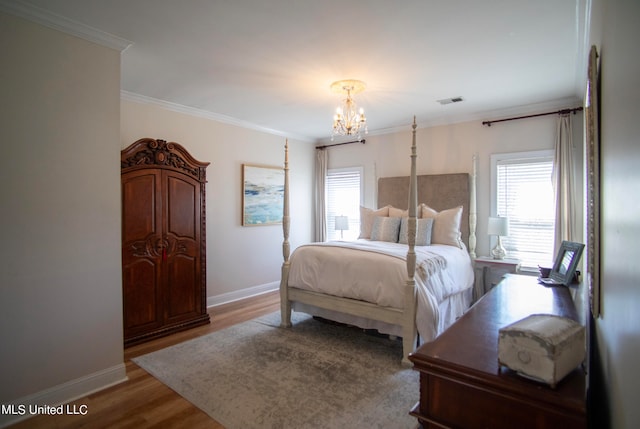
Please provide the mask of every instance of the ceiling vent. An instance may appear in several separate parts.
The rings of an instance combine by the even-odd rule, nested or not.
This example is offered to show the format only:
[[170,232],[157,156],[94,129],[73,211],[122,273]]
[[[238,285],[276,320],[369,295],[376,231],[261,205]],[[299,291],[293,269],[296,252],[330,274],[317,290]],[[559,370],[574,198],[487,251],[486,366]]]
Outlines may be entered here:
[[446,98],[448,99],[435,100],[442,105],[446,105],[448,104],[455,103],[463,101],[463,97],[461,96],[456,96],[458,97]]

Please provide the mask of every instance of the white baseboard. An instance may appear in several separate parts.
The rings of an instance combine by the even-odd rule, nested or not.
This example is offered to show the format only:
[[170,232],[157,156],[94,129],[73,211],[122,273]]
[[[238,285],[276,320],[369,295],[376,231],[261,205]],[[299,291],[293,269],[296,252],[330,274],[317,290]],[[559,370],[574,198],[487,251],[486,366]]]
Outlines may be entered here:
[[211,296],[207,298],[207,307],[213,307],[224,304],[262,294],[276,290],[279,288],[279,281],[269,283],[222,294],[221,295]]
[[[0,429],[34,416],[29,410],[38,406],[45,406],[56,407],[65,404],[128,380],[124,363],[88,375],[47,389],[25,397],[2,404],[0,412]],[[64,412],[91,412],[90,408],[84,407],[80,409],[68,410],[64,407]]]

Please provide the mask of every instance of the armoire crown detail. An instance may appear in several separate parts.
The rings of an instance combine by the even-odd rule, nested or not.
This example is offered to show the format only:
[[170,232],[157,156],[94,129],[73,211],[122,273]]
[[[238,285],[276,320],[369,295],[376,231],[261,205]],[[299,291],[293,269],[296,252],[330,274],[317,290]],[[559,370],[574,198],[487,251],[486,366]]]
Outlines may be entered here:
[[121,162],[121,169],[139,166],[152,166],[169,167],[187,173],[199,180],[204,180],[206,166],[193,166],[200,163],[193,159],[183,147],[177,143],[158,139],[145,138],[139,140],[135,143],[137,150],[133,153],[126,153],[123,150],[123,156]]

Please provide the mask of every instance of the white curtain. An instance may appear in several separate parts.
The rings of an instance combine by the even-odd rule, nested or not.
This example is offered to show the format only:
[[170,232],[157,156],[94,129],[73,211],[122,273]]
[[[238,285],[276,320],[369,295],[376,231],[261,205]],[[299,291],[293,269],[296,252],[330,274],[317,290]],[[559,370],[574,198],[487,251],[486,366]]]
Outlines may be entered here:
[[556,255],[563,240],[572,241],[577,241],[575,200],[576,196],[575,188],[574,149],[572,138],[572,126],[570,114],[561,114],[558,118],[555,145],[555,149],[552,176],[556,207],[554,246],[554,255]]
[[315,172],[315,216],[316,220],[315,225],[315,241],[322,242],[326,241],[327,233],[325,202],[326,196],[326,192],[325,188],[328,160],[328,151],[324,149],[316,149]]

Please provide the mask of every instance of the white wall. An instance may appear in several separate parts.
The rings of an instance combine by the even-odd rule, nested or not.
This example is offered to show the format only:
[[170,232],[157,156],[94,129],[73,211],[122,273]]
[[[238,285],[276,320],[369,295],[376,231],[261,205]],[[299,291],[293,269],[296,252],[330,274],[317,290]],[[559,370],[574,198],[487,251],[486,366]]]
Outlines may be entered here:
[[602,386],[604,393],[593,405],[594,411],[599,414],[609,405],[612,429],[640,428],[640,408],[637,403],[640,392],[640,370],[637,363],[640,350],[640,267],[637,260],[640,253],[640,136],[640,108],[638,104],[640,97],[640,59],[637,54],[640,31],[637,20],[640,15],[640,2],[620,0],[594,1],[594,11],[598,12],[592,23],[592,42],[597,45],[601,63],[601,218],[602,225],[601,258],[601,317],[596,320],[596,337],[604,378]]
[[[417,153],[417,174],[437,174],[467,172],[472,172],[472,158],[475,153],[478,157],[477,180],[477,211],[478,215],[477,236],[477,255],[489,255],[489,238],[486,233],[490,207],[490,156],[495,153],[518,152],[554,148],[557,115],[540,117],[494,124],[490,127],[482,125],[481,121],[476,121],[422,129],[416,131]],[[329,168],[363,165],[365,170],[365,206],[372,207],[376,205],[375,199],[377,178],[408,175],[410,167],[411,127],[409,121],[405,132],[383,135],[367,136],[365,145],[355,144],[331,148],[329,154]],[[582,169],[582,151],[583,117],[581,111],[576,115],[572,115],[576,165]],[[580,207],[582,200],[581,173],[576,188],[581,191],[578,200]],[[576,217],[582,219],[581,211]]]
[[[121,296],[119,156],[119,115],[120,53],[0,12],[0,84],[4,108],[0,120],[0,140],[2,147],[0,162],[0,207],[2,235],[0,253],[0,403],[16,400],[21,403],[54,403],[124,379]],[[8,416],[0,416],[1,426]]]
[[[283,230],[281,225],[241,227],[242,188],[241,181],[243,163],[283,167],[285,138],[218,122],[205,118],[173,111],[154,104],[123,100],[120,143],[123,149],[143,136],[181,143],[197,160],[210,162],[207,171],[206,203],[207,267],[207,288],[208,304],[212,305],[246,296],[251,293],[274,287],[279,282],[282,259]],[[291,193],[291,215],[292,219],[290,239],[292,250],[300,244],[311,241],[313,226],[313,147],[312,143],[289,140],[290,181]]]

